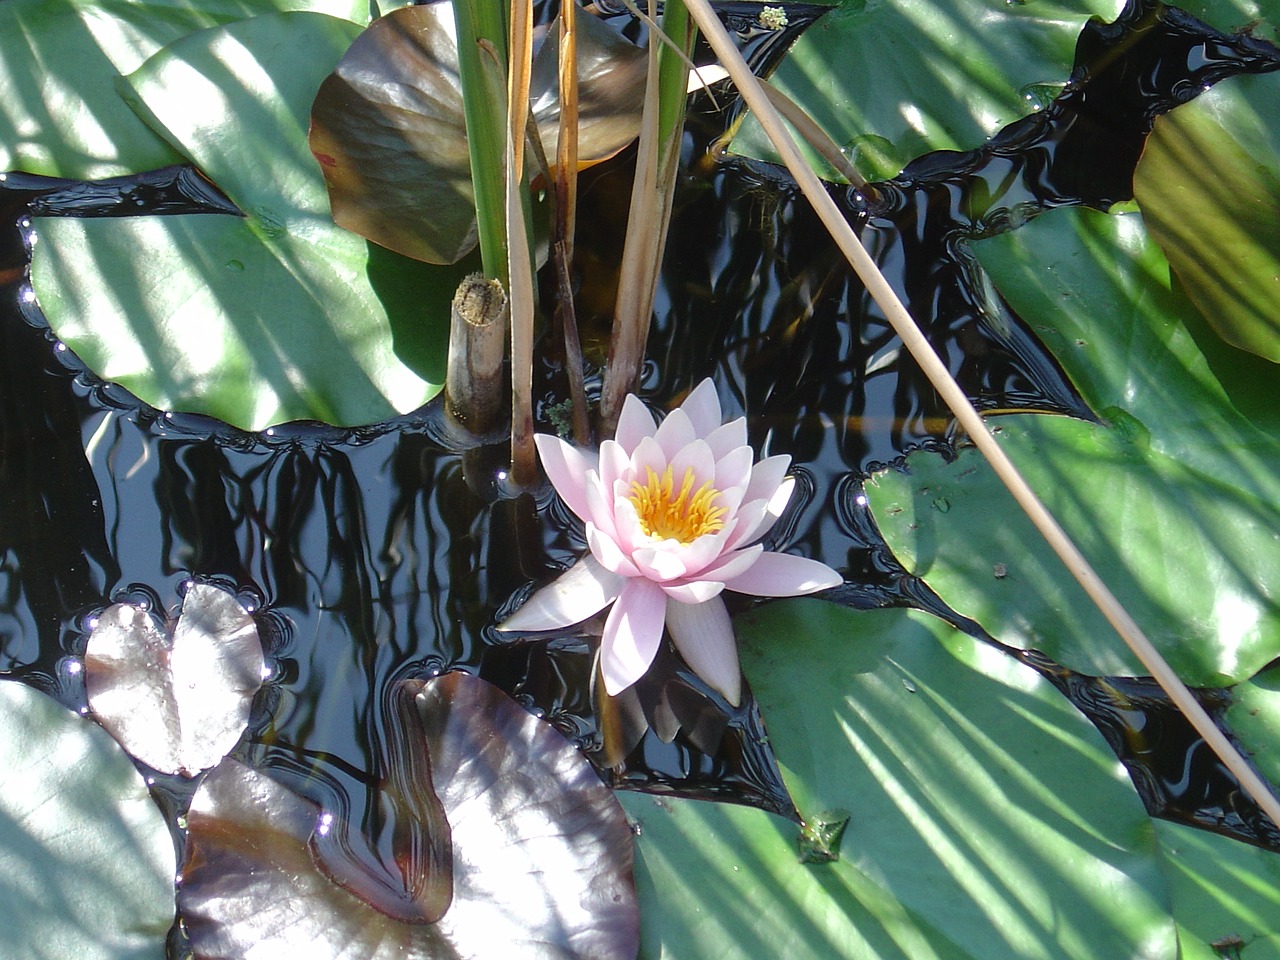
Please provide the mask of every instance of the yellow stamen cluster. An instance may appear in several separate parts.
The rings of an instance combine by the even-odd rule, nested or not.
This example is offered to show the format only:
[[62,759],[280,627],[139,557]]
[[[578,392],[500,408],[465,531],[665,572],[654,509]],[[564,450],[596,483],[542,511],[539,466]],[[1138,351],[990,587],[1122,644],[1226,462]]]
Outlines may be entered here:
[[694,492],[693,487],[697,479],[691,467],[686,469],[679,490],[675,488],[672,465],[668,465],[660,477],[652,468],[647,468],[646,482],[632,481],[630,500],[635,506],[643,533],[659,539],[672,539],[686,545],[698,537],[722,529],[727,508],[712,505],[721,492],[712,486],[710,481],[705,481]]

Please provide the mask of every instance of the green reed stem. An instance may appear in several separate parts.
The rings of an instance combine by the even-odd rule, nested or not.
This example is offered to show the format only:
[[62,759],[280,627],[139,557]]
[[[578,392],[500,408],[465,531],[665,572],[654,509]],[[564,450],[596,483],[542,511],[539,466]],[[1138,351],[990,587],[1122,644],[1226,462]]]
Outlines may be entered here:
[[485,67],[480,42],[487,41],[496,53],[498,62],[507,63],[506,37],[508,8],[506,0],[454,0],[453,7],[457,31],[458,58],[477,217],[478,235],[484,274],[508,283],[505,180],[506,129],[507,125],[505,84],[495,86],[494,69]]

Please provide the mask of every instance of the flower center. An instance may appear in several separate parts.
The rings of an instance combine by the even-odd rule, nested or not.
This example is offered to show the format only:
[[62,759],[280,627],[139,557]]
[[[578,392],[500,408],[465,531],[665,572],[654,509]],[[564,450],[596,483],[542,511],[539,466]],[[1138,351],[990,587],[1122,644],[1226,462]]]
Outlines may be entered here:
[[671,539],[687,545],[699,536],[721,530],[727,508],[712,506],[721,493],[706,480],[694,491],[696,477],[692,468],[686,468],[678,490],[675,485],[672,466],[668,465],[660,476],[648,467],[646,482],[632,481],[630,499],[636,509],[642,531],[647,535],[660,539]]

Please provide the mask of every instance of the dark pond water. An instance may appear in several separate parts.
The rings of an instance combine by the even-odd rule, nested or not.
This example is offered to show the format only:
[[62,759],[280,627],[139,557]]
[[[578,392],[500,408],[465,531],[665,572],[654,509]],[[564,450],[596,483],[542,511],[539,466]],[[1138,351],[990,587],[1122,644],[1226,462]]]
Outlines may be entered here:
[[[743,802],[792,813],[753,703],[732,711],[666,652],[637,690],[647,712],[668,704],[682,727],[669,743],[650,730],[624,758],[600,759],[604,733],[628,729],[624,718],[598,712],[590,688],[592,638],[584,627],[543,642],[503,643],[492,626],[536,584],[547,580],[585,549],[580,530],[548,488],[512,496],[501,479],[502,447],[463,450],[435,405],[384,424],[349,431],[303,422],[248,435],[202,417],[158,412],[90,374],[48,329],[24,275],[32,217],[59,216],[124,216],[226,210],[225,201],[191,171],[175,169],[113,182],[82,184],[11,175],[0,186],[5,231],[0,247],[0,672],[42,688],[76,710],[86,705],[79,663],[90,619],[111,602],[128,599],[171,610],[192,577],[225,583],[254,607],[273,667],[240,754],[331,810],[345,811],[352,857],[381,842],[376,797],[390,751],[387,693],[395,681],[463,668],[495,682],[581,744],[616,785]],[[793,507],[774,539],[841,569],[847,580],[828,597],[859,608],[915,604],[975,632],[900,568],[884,548],[860,494],[868,472],[918,448],[953,450],[951,418],[822,232],[788,176],[773,167],[729,158],[708,166],[702,158],[724,120],[707,110],[692,125],[644,380],[645,394],[662,407],[706,375],[716,378],[728,415],[746,414],[757,450],[792,455],[800,483]],[[831,188],[968,393],[987,410],[1037,410],[1091,417],[1049,353],[1006,307],[997,324],[965,257],[963,240],[1009,229],[1041,209],[1068,204],[1107,205],[1130,197],[1133,166],[1153,117],[1227,75],[1280,68],[1280,53],[1260,42],[1217,35],[1177,12],[1139,3],[1117,24],[1087,26],[1069,88],[1045,109],[1011,125],[977,151],[923,156],[868,202],[851,189]],[[1201,823],[1280,850],[1280,838],[1148,682],[1081,678],[1029,654],[1015,654],[1047,675],[1103,730],[1131,769],[1152,813]],[[629,172],[626,157],[594,170],[584,185],[579,247],[604,262],[618,247]],[[603,335],[612,280],[597,270],[584,279],[580,306],[588,351]],[[554,357],[546,356],[537,371],[540,412],[567,393]],[[158,775],[156,793],[175,815],[191,786]]]

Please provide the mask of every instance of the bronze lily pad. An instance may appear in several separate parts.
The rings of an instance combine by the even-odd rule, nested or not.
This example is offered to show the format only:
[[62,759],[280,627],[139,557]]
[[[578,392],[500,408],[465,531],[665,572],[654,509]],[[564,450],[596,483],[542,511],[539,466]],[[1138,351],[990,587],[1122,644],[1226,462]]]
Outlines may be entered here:
[[[454,263],[476,245],[475,211],[452,11],[448,4],[402,7],[374,21],[355,41],[317,93],[311,114],[310,147],[323,171],[336,223],[405,256],[433,263]],[[638,134],[646,68],[645,53],[594,18],[584,15],[578,19],[580,166],[586,166],[615,154]],[[554,158],[560,107],[557,89],[557,43],[544,42],[533,60],[531,102],[546,155]]]

